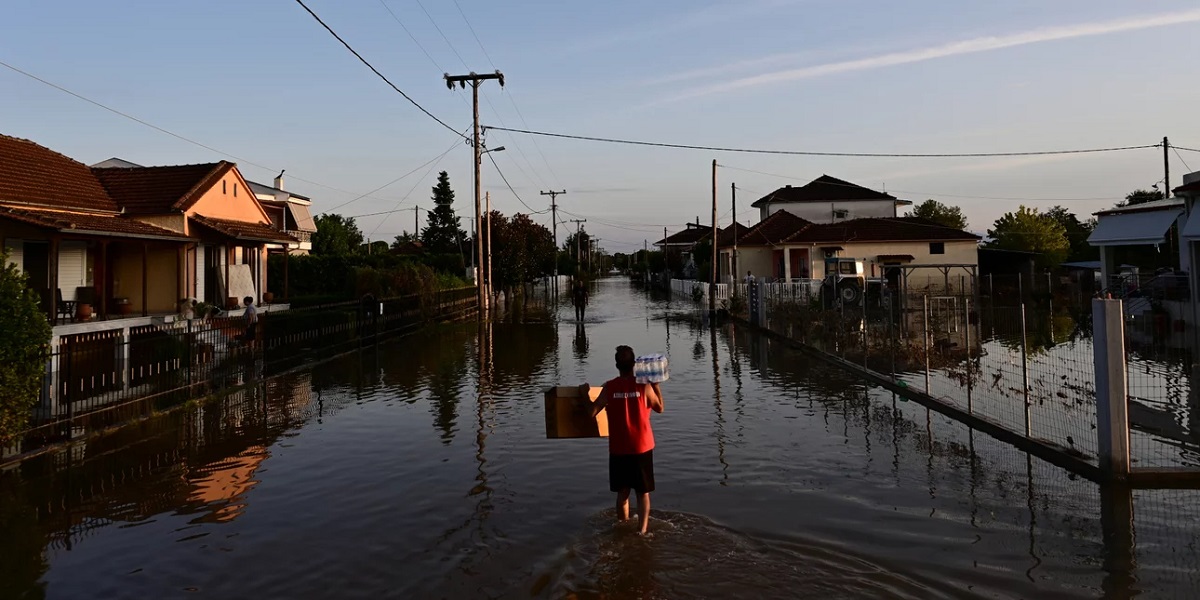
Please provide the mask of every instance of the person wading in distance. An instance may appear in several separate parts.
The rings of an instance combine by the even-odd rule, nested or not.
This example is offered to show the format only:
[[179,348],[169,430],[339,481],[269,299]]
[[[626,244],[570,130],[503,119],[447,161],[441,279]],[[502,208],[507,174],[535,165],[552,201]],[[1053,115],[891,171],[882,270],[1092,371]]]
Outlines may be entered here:
[[580,386],[582,408],[593,418],[603,410],[607,410],[609,433],[609,474],[610,490],[617,493],[616,506],[618,522],[629,519],[629,498],[631,490],[637,493],[640,533],[645,534],[648,530],[650,503],[650,492],[654,491],[653,450],[655,445],[650,420],[650,410],[663,413],[664,403],[659,383],[638,384],[634,374],[635,355],[631,347],[623,345],[616,348],[615,360],[619,376],[605,383],[596,402],[590,400],[590,385],[586,383]]

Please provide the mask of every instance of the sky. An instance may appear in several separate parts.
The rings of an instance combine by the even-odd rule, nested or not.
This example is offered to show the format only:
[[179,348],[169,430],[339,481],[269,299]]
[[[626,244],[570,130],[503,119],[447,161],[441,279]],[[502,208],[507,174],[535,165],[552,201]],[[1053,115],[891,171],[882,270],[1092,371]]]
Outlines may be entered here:
[[[470,91],[446,89],[442,75],[502,70],[506,86],[490,80],[481,86],[480,121],[487,126],[692,145],[801,151],[868,153],[991,153],[1155,145],[1168,135],[1172,145],[1200,149],[1199,82],[1192,74],[1200,48],[1200,6],[1193,1],[1011,0],[1005,2],[806,0],[552,2],[548,0],[305,0],[306,4],[397,87],[458,132],[471,126]],[[413,207],[429,208],[438,170],[448,170],[466,230],[473,212],[471,146],[416,108],[356,59],[294,0],[124,1],[120,2],[3,0],[0,39],[0,133],[26,138],[89,164],[114,156],[150,166],[233,160],[249,180],[267,183],[284,168],[287,189],[313,198],[315,210],[354,216],[371,240],[387,240],[414,227]],[[962,207],[972,230],[983,234],[997,218],[1023,204],[1043,208],[1061,204],[1084,216],[1111,206],[1134,188],[1148,188],[1164,179],[1162,148],[1090,154],[969,158],[881,158],[786,156],[631,146],[490,131],[485,146],[506,148],[483,160],[482,185],[502,213],[538,211],[534,219],[550,226],[548,190],[561,190],[559,221],[576,219],[611,252],[628,252],[711,214],[712,160],[717,159],[720,224],[731,222],[730,185],[739,187],[737,220],[752,225],[759,216],[749,203],[788,183],[801,185],[824,173],[917,202],[930,198]],[[1200,152],[1169,153],[1171,187],[1200,164]],[[27,76],[15,68],[129,116],[121,116]]]

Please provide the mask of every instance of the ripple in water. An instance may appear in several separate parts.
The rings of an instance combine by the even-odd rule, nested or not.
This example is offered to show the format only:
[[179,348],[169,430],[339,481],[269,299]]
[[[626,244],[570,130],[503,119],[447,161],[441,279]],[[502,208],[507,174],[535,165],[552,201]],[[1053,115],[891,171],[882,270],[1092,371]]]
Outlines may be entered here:
[[679,512],[652,511],[649,536],[638,536],[634,520],[615,525],[612,509],[589,517],[583,532],[560,552],[537,568],[530,595],[549,598],[578,597],[644,598],[721,597],[793,598],[825,596],[867,598],[940,598],[961,597],[962,590],[941,590],[937,584],[894,572],[881,565],[812,542],[754,536],[728,528],[698,515]]

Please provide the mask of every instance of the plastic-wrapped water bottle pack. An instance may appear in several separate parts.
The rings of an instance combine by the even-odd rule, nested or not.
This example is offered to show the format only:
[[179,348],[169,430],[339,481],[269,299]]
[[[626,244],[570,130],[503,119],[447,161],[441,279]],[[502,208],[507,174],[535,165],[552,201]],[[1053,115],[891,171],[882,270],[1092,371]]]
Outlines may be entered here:
[[636,358],[634,369],[634,375],[638,383],[660,383],[669,380],[669,365],[666,356],[660,353],[642,355]]

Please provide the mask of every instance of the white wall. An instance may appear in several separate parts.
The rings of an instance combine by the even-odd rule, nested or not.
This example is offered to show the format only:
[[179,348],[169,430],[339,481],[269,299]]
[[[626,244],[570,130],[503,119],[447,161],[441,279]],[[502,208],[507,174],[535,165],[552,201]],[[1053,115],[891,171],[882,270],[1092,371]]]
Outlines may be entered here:
[[8,254],[8,262],[16,266],[18,272],[24,272],[23,263],[23,241],[19,240],[6,240],[5,244]]
[[[760,219],[765,219],[771,214],[779,210],[785,210],[797,216],[816,223],[828,223],[859,218],[869,218],[894,217],[898,216],[895,200],[853,200],[847,201],[813,202],[772,202],[760,209]],[[846,217],[834,219],[834,213],[841,210],[846,211]]]

